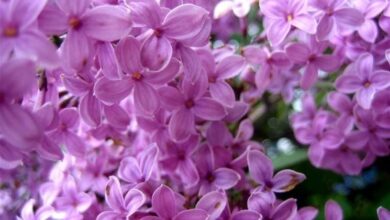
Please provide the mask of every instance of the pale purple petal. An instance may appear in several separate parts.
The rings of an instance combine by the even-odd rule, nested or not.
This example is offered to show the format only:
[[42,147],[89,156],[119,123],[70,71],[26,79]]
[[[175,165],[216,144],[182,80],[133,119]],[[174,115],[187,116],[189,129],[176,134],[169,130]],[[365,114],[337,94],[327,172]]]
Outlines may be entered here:
[[108,181],[105,190],[105,198],[107,203],[109,207],[117,211],[121,211],[125,208],[124,203],[124,199],[122,193],[121,187],[119,181],[116,177],[112,176],[111,176]]
[[359,105],[365,109],[369,109],[374,98],[376,92],[374,88],[373,87],[369,87],[367,88],[363,88],[358,91],[357,90],[356,96],[356,100]]
[[127,210],[127,215],[129,216],[136,212],[145,202],[146,201],[146,197],[144,193],[142,191],[133,188],[129,190],[125,197],[125,206]]
[[80,115],[84,122],[90,126],[95,127],[99,126],[100,125],[101,119],[101,110],[100,103],[94,95],[91,92],[81,98],[80,100],[79,109]]
[[364,23],[364,18],[363,14],[359,11],[353,8],[344,8],[337,10],[334,12],[334,16],[337,21],[338,22],[349,25],[354,26],[359,26]]
[[105,42],[103,44],[103,42],[97,44],[97,54],[100,66],[101,66],[104,76],[109,79],[112,80],[120,79],[122,76],[121,70],[119,66],[118,62],[113,45],[109,43]]
[[137,183],[141,180],[142,176],[142,173],[137,160],[135,158],[131,157],[127,157],[127,158],[122,159],[118,169],[118,177],[123,180],[129,183]]
[[130,81],[131,80],[109,80],[103,77],[98,80],[95,85],[94,91],[97,98],[103,102],[107,104],[111,104],[118,103],[127,97],[130,93],[133,87],[133,86]]
[[341,208],[338,203],[332,200],[328,200],[325,205],[325,216],[326,220],[342,220],[343,218],[343,213]]
[[227,83],[223,81],[219,81],[215,83],[211,83],[209,87],[210,93],[212,97],[213,98],[217,101],[224,105],[228,107],[233,107],[235,103],[235,94],[231,86]]
[[204,210],[210,215],[210,219],[215,219],[219,217],[221,215],[227,204],[227,199],[224,193],[218,191],[214,191],[209,193],[208,193],[201,198],[196,205],[196,208]]
[[316,32],[317,24],[314,18],[315,17],[313,17],[309,15],[303,14],[296,17],[295,16],[291,22],[291,25],[296,27],[301,30],[309,34],[315,34]]
[[317,27],[317,33],[316,33],[318,40],[322,41],[327,39],[329,35],[331,35],[334,25],[334,18],[327,15],[324,15],[321,19]]
[[149,83],[156,85],[163,85],[173,80],[176,76],[181,70],[181,65],[179,61],[175,58],[172,58],[167,67],[160,71],[156,72],[150,72],[144,75],[144,79]]
[[57,0],[56,2],[59,7],[65,12],[68,14],[76,15],[80,15],[84,13],[87,9],[89,6],[91,1],[89,0],[81,0],[74,3],[66,0]]
[[317,67],[322,70],[327,72],[331,72],[336,71],[339,66],[339,57],[331,55],[325,55],[316,57],[314,62]]
[[69,153],[77,157],[84,157],[86,153],[86,146],[83,140],[78,136],[70,132],[66,132],[63,138],[67,149]]
[[173,220],[207,220],[209,216],[206,211],[199,209],[191,209],[189,210],[184,210],[180,212],[175,216]]
[[172,114],[169,124],[169,132],[172,138],[176,141],[182,141],[186,139],[190,136],[190,134],[194,132],[194,126],[195,120],[193,115],[191,111],[187,109],[183,108]]
[[270,181],[271,181],[273,174],[273,170],[272,161],[265,155],[261,152],[256,150],[251,150],[248,154],[248,163],[249,171],[251,176],[257,183],[264,184]]
[[281,220],[290,219],[294,218],[297,213],[297,207],[296,200],[294,199],[289,199],[287,200],[286,200],[277,206],[277,208],[273,211],[272,215],[272,219],[275,220]]
[[63,60],[63,65],[68,68],[74,69],[79,71],[83,70],[86,66],[90,64],[91,60],[90,53],[91,47],[90,43],[87,38],[83,33],[76,31],[71,31],[67,33],[67,36],[61,46],[61,56]]
[[358,31],[359,35],[366,41],[370,43],[374,43],[378,35],[378,28],[376,24],[373,20],[366,20],[360,27]]
[[308,89],[312,86],[314,85],[317,80],[318,76],[318,71],[317,67],[313,64],[308,64],[306,67],[305,71],[301,80],[300,84],[303,89]]
[[378,219],[381,220],[385,220],[390,219],[390,211],[383,207],[379,207],[377,210]]
[[212,121],[219,120],[223,119],[226,115],[226,113],[225,109],[221,104],[214,100],[210,98],[202,98],[198,100],[197,100],[193,108],[194,114],[199,117],[206,120],[210,120]]
[[119,41],[118,46],[117,44],[116,52],[118,59],[118,61],[123,71],[130,75],[142,71],[141,59],[140,55],[141,51],[141,45],[139,41],[135,38],[131,36],[128,37],[123,39]]
[[176,88],[169,86],[165,86],[167,87],[162,87],[158,89],[158,92],[161,103],[161,105],[165,108],[169,110],[172,110],[180,108],[182,106],[184,106],[184,98],[182,94]]
[[292,170],[282,170],[276,174],[272,180],[273,184],[273,191],[278,192],[285,192],[289,191],[293,189],[300,183],[304,180],[306,179],[305,175],[301,173],[296,172]]
[[177,211],[175,201],[175,196],[173,191],[168,187],[164,185],[162,185],[153,193],[152,200],[152,206],[154,210],[158,215],[160,217],[166,219],[168,219],[172,218],[176,215]]
[[155,89],[150,85],[146,83],[142,82],[136,82],[134,88],[134,103],[136,108],[142,112],[148,113],[152,113],[157,110],[159,106],[160,102],[159,103],[158,95]]
[[372,75],[370,81],[373,87],[378,90],[382,90],[390,86],[390,73],[389,71],[379,70],[377,71],[375,71]]
[[262,216],[258,213],[253,211],[247,210],[242,210],[238,212],[237,212],[232,215],[232,219],[230,220],[261,220],[262,218]]
[[240,175],[235,171],[231,169],[225,168],[220,168],[216,170],[215,169],[214,174],[215,178],[214,183],[218,188],[225,190],[229,189],[236,185],[240,179]]
[[117,128],[121,128],[125,129],[130,123],[130,118],[128,114],[123,108],[118,105],[114,104],[115,105],[108,106],[104,106],[104,113],[109,124]]
[[102,5],[104,6],[97,6],[92,9],[87,11],[82,20],[82,29],[86,34],[88,36],[97,40],[106,41],[111,41],[118,40],[125,36],[130,32],[132,24],[130,14],[125,8],[118,6]]
[[167,38],[163,37],[158,37],[154,34],[151,34],[143,43],[141,47],[141,61],[143,65],[144,66],[149,68],[154,71],[158,71],[164,69],[169,63],[171,59],[173,51],[172,48],[171,44]]
[[[283,20],[278,20],[280,19],[272,21],[271,22],[270,20],[269,25],[266,30],[267,30],[267,37],[273,46],[276,46],[282,43],[287,36],[291,28],[291,25]],[[267,2],[271,2],[273,1],[269,1]]]
[[288,46],[287,45],[286,52],[289,58],[293,61],[298,63],[307,61],[311,53],[311,52],[307,45],[303,43],[295,43]]
[[41,14],[39,15],[38,20],[39,27],[45,34],[56,35],[61,35],[66,32],[68,26],[66,14],[62,11],[54,1],[49,1],[46,5]]
[[242,71],[244,67],[245,61],[242,57],[237,55],[233,55],[226,58],[216,65],[216,74],[219,79],[227,79],[232,78],[236,76]]
[[337,79],[335,83],[335,87],[336,87],[338,91],[345,93],[352,93],[357,91],[361,88],[362,84],[362,82],[357,76],[353,75],[348,75],[344,74],[337,78]]

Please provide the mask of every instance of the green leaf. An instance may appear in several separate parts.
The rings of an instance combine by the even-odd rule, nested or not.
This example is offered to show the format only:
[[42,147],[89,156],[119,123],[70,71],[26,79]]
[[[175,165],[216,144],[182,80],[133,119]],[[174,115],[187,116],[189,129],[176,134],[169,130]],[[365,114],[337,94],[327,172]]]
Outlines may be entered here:
[[276,171],[277,170],[283,169],[302,162],[307,160],[307,151],[303,149],[298,149],[293,152],[294,153],[288,154],[283,154],[274,158],[273,160],[273,164]]

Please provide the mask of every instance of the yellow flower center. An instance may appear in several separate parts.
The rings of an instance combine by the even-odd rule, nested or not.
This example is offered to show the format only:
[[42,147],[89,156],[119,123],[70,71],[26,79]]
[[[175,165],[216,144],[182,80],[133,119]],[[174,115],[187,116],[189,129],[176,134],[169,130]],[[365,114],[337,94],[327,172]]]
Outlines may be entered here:
[[11,27],[6,27],[3,31],[3,35],[6,37],[14,37],[18,35],[18,31],[15,27],[9,26]]
[[142,74],[139,72],[135,72],[132,74],[132,78],[135,80],[141,80],[142,78]]

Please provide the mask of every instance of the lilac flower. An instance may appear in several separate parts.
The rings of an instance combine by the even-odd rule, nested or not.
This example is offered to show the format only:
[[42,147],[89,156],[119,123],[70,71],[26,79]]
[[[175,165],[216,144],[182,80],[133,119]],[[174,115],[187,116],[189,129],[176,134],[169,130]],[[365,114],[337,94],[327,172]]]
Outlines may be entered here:
[[17,54],[15,55],[37,61],[44,66],[52,68],[57,67],[60,63],[55,47],[36,26],[36,21],[38,16],[44,7],[47,1],[45,0],[40,0],[32,2],[25,0],[16,0],[12,1],[2,2],[0,9],[0,63],[2,63],[10,57],[12,52]]
[[108,205],[112,210],[100,213],[97,217],[98,220],[115,219],[128,219],[145,203],[146,199],[145,195],[140,191],[136,189],[132,189],[127,192],[124,199],[122,191],[118,178],[112,176],[109,180],[106,187],[105,194],[106,201]]
[[287,36],[293,26],[307,33],[312,34],[316,34],[316,28],[317,24],[315,20],[312,16],[308,14],[307,9],[307,0],[288,0],[276,1],[268,0],[266,1],[261,1],[260,4],[261,12],[264,14],[267,34],[267,37],[273,46],[277,46],[282,43]]
[[170,171],[176,172],[182,181],[186,186],[191,187],[199,183],[199,175],[195,164],[192,159],[192,156],[198,145],[199,139],[197,135],[192,136],[186,141],[180,144],[170,143],[167,146],[167,153],[161,158],[160,163],[163,167]]
[[356,62],[345,71],[343,75],[338,78],[335,83],[336,88],[341,92],[346,93],[352,93],[356,92],[356,99],[358,104],[365,109],[369,109],[374,98],[376,93],[390,86],[390,72],[383,70],[374,70],[373,66],[374,64],[374,60],[371,54],[364,53],[360,56]]
[[243,49],[244,56],[248,61],[249,63],[254,64],[259,64],[261,67],[256,74],[255,81],[257,88],[261,94],[266,90],[274,77],[279,74],[279,70],[283,69],[287,69],[291,67],[291,63],[287,55],[284,51],[273,51],[272,53],[265,48],[261,48],[256,46],[249,46]]
[[198,149],[196,153],[197,155],[196,161],[200,179],[199,184],[199,195],[203,195],[211,191],[218,189],[226,190],[231,188],[237,184],[240,179],[240,175],[235,171],[229,168],[223,167],[217,167],[216,161],[213,150],[211,147],[205,144]]
[[248,210],[243,213],[238,213],[234,219],[240,220],[244,220],[249,213],[250,219],[270,219],[275,220],[290,219],[294,219],[297,214],[297,205],[295,199],[289,199],[279,203],[275,201],[267,194],[258,193],[254,193],[249,197],[248,202]]
[[[206,44],[211,28],[211,22],[207,11],[200,7],[192,4],[184,4],[174,8],[165,15],[155,1],[150,1],[142,2],[138,1],[129,4],[130,9],[134,12],[133,17],[135,26],[146,27],[150,29],[144,33],[144,40],[141,49],[141,61],[144,66],[156,71],[165,68],[170,61],[173,53],[173,48],[170,41],[177,42],[186,46],[203,46]],[[183,58],[182,59],[185,66],[192,61],[185,62]]]
[[45,220],[50,218],[54,211],[53,207],[49,206],[44,206],[40,207],[34,214],[33,207],[36,201],[33,199],[28,200],[26,203],[23,207],[21,213],[21,217],[17,217],[18,220]]
[[225,108],[220,103],[209,97],[205,97],[205,93],[208,85],[206,77],[204,73],[196,82],[191,82],[187,80],[183,80],[180,90],[170,86],[163,87],[158,90],[163,107],[173,111],[173,113],[169,123],[169,132],[174,141],[178,141],[178,142],[186,140],[190,135],[194,133],[195,117],[196,116],[202,119],[207,120],[214,121],[223,119],[226,114]]
[[321,41],[326,40],[334,35],[338,31],[342,31],[344,26],[348,26],[350,28],[356,28],[363,24],[364,20],[363,14],[355,8],[348,7],[344,0],[328,0],[326,1],[316,0],[311,1],[311,6],[315,8],[316,10],[321,12],[321,16],[317,28],[317,32],[316,37]]
[[328,200],[325,205],[325,216],[326,220],[342,220],[343,218],[343,213],[341,208],[338,203],[332,200]]
[[311,37],[307,45],[303,43],[295,43],[291,44],[286,47],[286,52],[290,59],[296,63],[302,63],[305,67],[305,71],[301,80],[301,86],[303,89],[307,89],[314,85],[317,79],[319,69],[327,72],[331,72],[336,70],[339,65],[338,58],[332,55],[324,55],[322,54],[327,45],[327,42],[319,42],[313,37]]
[[383,220],[390,219],[390,211],[383,207],[379,207],[377,210],[378,219],[381,220]]
[[353,111],[355,104],[349,97],[341,93],[335,92],[330,92],[327,97],[327,101],[331,108],[338,112],[340,115],[338,120],[343,121],[343,123],[347,128],[347,130],[352,130],[354,122]]
[[120,102],[120,101],[128,96],[133,89],[134,93],[134,102],[137,109],[142,113],[150,114],[157,110],[159,106],[159,99],[155,87],[163,85],[172,80],[178,72],[180,68],[180,65],[176,59],[172,59],[166,68],[159,72],[150,72],[141,65],[140,56],[140,43],[134,37],[128,37],[119,42],[117,49],[119,63],[124,72],[128,74],[122,78],[124,79],[116,80],[109,80],[105,78],[102,78],[96,82],[95,89],[95,94],[100,100],[108,105]]
[[48,135],[53,137],[57,144],[64,144],[69,153],[75,156],[81,157],[85,155],[86,151],[86,146],[82,139],[76,134],[79,123],[79,114],[75,108],[65,108],[59,112],[59,121],[58,126],[56,129],[49,132]]
[[222,60],[216,65],[212,62],[209,61],[214,59],[211,54],[210,57],[206,57],[209,65],[205,65],[205,68],[208,75],[209,87],[210,94],[214,99],[227,107],[233,107],[235,100],[235,95],[233,90],[231,86],[225,81],[236,76],[240,73],[244,66],[244,60],[242,57],[235,55],[227,57]]
[[61,53],[67,68],[78,70],[83,70],[90,61],[91,57],[91,44],[90,39],[105,41],[112,41],[117,40],[128,34],[131,29],[132,22],[129,14],[124,8],[119,6],[103,5],[90,8],[90,0],[80,0],[77,5],[65,0],[53,1],[48,3],[42,12],[39,17],[39,26],[45,33],[61,35],[67,32],[67,35],[62,46]]
[[363,0],[359,1],[355,1],[351,3],[355,6],[356,10],[357,9],[363,13],[364,17],[364,22],[360,27],[358,30],[359,35],[366,41],[371,43],[375,42],[378,36],[378,29],[377,25],[373,19],[379,15],[387,6],[388,4],[387,0],[376,0],[372,1],[368,0]]
[[140,156],[139,160],[133,157],[127,157],[122,160],[118,169],[118,177],[131,185],[128,187],[132,188],[141,183],[148,182],[151,177],[156,165],[158,154],[158,149],[155,147],[151,147],[143,152]]
[[238,17],[244,17],[249,13],[250,9],[252,3],[256,1],[252,0],[223,0],[225,1],[221,1],[215,6],[213,15],[214,19],[218,19],[227,14],[231,11],[233,11],[234,15]]
[[167,220],[172,219],[177,220],[196,219],[203,220],[208,219],[208,214],[203,210],[198,208],[187,210],[182,210],[181,206],[176,196],[172,190],[168,186],[162,185],[154,191],[152,198],[152,206],[153,210],[159,217],[145,217],[141,219],[146,220]]
[[286,192],[291,190],[306,178],[304,174],[299,173],[292,170],[283,170],[273,175],[273,170],[272,161],[261,152],[256,150],[250,150],[247,156],[249,171],[252,178],[258,183],[262,185],[254,191],[258,192],[268,192],[275,193]]
[[203,196],[196,204],[196,208],[199,209],[206,211],[210,220],[214,220],[219,218],[222,214],[228,204],[227,198],[225,194],[225,193],[218,191],[212,191]]
[[76,186],[76,182],[72,176],[68,176],[63,183],[62,188],[62,196],[57,197],[55,203],[57,207],[57,211],[63,211],[67,213],[67,214],[71,214],[73,212],[82,213],[86,211],[90,206],[92,204],[92,200],[91,196],[83,192],[79,192],[80,189]]

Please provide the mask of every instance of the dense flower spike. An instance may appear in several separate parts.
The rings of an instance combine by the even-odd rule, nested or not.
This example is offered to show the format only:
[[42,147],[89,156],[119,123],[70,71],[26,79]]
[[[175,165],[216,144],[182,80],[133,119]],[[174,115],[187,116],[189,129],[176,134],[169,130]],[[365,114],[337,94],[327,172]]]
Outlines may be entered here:
[[[275,108],[286,117],[294,108],[289,121],[295,136],[294,143],[308,145],[307,156],[316,168],[328,169],[343,175],[358,175],[378,157],[388,156],[390,151],[390,8],[388,0],[260,0],[34,0],[0,0],[0,219],[53,219],[230,220],[254,220],[267,219],[312,220],[320,213],[312,206],[303,207],[295,198],[280,199],[279,194],[292,190],[307,177],[302,173],[279,167],[273,160],[274,151],[268,141],[258,142],[266,134],[258,129],[257,118],[270,118],[264,125],[280,126],[267,113]],[[339,220],[343,218],[342,207],[332,200],[325,203],[325,220]],[[379,220],[390,219],[389,210],[379,206],[377,213]]]

